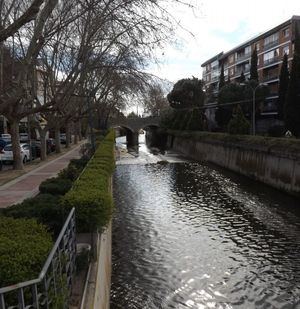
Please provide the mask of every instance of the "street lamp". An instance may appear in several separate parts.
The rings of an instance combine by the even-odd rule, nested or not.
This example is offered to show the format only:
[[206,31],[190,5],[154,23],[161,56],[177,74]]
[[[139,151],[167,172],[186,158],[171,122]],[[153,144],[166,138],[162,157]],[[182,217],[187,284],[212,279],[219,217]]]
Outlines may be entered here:
[[258,84],[254,87],[250,86],[252,85],[248,83],[247,84],[241,83],[241,85],[245,85],[252,89],[252,94],[252,135],[256,135],[256,115],[256,99],[255,97],[257,89],[261,87],[262,86],[268,86],[268,84],[264,83],[260,83]]

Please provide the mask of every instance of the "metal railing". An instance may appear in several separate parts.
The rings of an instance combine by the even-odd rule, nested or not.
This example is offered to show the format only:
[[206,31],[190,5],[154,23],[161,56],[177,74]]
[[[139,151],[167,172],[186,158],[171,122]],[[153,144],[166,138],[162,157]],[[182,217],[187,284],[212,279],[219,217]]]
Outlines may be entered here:
[[267,75],[263,76],[263,81],[265,82],[273,80],[279,79],[278,73],[277,75],[275,74],[270,74],[272,75]]
[[279,44],[279,39],[278,39],[276,40],[275,40],[264,45],[264,51],[266,51],[266,50],[276,46]]
[[235,76],[240,76],[243,71],[244,74],[249,72],[250,70],[250,65],[249,67],[241,68],[236,69]]
[[238,62],[249,59],[251,57],[251,53],[246,53],[248,54],[241,54],[237,56],[236,61],[237,62]]
[[33,308],[37,309],[44,308],[68,308],[68,300],[71,294],[71,290],[75,268],[76,247],[75,214],[75,207],[70,212],[66,221],[42,269],[38,278],[6,287],[0,288],[0,309],[29,309]]
[[266,60],[264,60],[264,66],[265,66],[277,63],[278,62],[280,62],[280,58],[276,56],[276,57],[271,58]]

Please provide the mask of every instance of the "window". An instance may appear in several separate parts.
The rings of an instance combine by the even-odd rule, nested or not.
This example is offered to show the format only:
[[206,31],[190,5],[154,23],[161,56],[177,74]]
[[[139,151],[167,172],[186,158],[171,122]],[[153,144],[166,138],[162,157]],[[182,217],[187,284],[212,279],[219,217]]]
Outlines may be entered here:
[[284,56],[284,54],[290,55],[289,54],[289,45],[285,45],[287,46],[284,46],[282,51]]
[[224,76],[227,76],[228,74],[228,69],[224,70]]
[[245,46],[245,52],[243,53],[247,54],[250,54],[251,52],[251,46],[247,46],[246,48]]
[[211,63],[211,69],[213,70],[217,70],[218,68],[218,61],[215,61]]
[[232,68],[231,67],[230,71],[229,71],[231,76],[234,75],[234,69]]
[[256,50],[259,51],[260,47],[260,45],[261,44],[257,43],[255,45]]
[[279,48],[273,50],[269,52],[268,52],[263,55],[263,59],[265,64],[271,63],[274,59],[275,61],[279,55]]
[[279,32],[275,33],[264,39],[264,44],[265,46],[273,43],[278,41],[278,33]]
[[289,32],[289,30],[291,29],[287,28],[283,30],[283,35],[285,38],[289,37],[290,30]]
[[231,55],[229,58],[229,63],[233,63],[234,61],[234,55]]

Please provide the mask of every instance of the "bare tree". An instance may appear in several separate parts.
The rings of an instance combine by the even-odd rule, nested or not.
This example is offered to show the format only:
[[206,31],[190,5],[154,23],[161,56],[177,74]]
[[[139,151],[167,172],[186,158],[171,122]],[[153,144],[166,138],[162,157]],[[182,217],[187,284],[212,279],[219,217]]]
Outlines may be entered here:
[[[36,119],[45,119],[47,123],[46,127],[39,127],[43,148],[45,144],[45,132],[51,128],[55,128],[58,151],[59,151],[59,134],[61,127],[65,124],[70,125],[75,122],[80,122],[80,116],[86,115],[91,108],[107,111],[103,117],[107,117],[113,109],[125,103],[129,92],[141,91],[150,77],[144,73],[147,62],[155,58],[154,49],[168,40],[173,29],[173,20],[164,8],[167,0],[79,0],[75,2],[71,0],[60,1],[56,0],[44,0],[40,6],[34,21],[23,22],[19,29],[11,39],[6,42],[10,47],[14,66],[19,68],[6,86],[1,88],[0,99],[0,114],[5,115],[11,124],[14,159],[14,168],[22,169],[19,140],[19,123],[21,119],[34,114]],[[17,25],[22,15],[30,8],[27,0],[8,0],[12,3],[20,3],[22,10],[18,12],[18,6],[12,6],[9,14],[12,18],[8,23]],[[45,91],[42,99],[38,94],[36,66],[41,66],[45,72],[42,79]],[[93,98],[93,104],[87,105],[87,98]],[[32,4],[40,4],[33,0]],[[5,23],[6,30],[10,26]],[[122,86],[122,80],[127,82]]]
[[[21,28],[26,24],[35,19],[40,10],[41,7],[45,0],[34,0],[30,1],[16,0],[0,0],[0,43],[4,41],[8,38],[12,36]],[[14,15],[12,19],[12,14]]]
[[169,104],[163,89],[162,85],[158,83],[157,83],[150,85],[148,89],[143,98],[143,105],[145,109],[146,112],[153,116],[158,116],[162,113],[161,112],[169,108]]

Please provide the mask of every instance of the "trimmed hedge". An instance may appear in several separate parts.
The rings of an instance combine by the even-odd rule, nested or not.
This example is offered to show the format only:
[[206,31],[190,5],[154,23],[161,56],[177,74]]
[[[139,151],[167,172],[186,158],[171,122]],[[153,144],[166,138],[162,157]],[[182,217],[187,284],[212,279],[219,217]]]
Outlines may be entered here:
[[70,160],[70,162],[67,168],[63,169],[59,174],[59,177],[71,180],[72,182],[76,180],[80,175],[83,170],[87,164],[89,160],[90,159],[86,156],[81,157],[83,158],[78,159],[74,159]]
[[[39,190],[42,193],[34,197],[27,199],[21,203],[1,210],[0,217],[0,287],[18,283],[24,281],[33,279],[37,277],[46,260],[47,256],[53,245],[51,236],[55,239],[59,234],[68,213],[64,213],[61,203],[61,197],[72,188],[73,183],[78,177],[89,161],[88,157],[83,156],[81,159],[75,159],[71,160],[67,168],[60,172],[58,177],[49,179],[40,184]],[[52,234],[48,233],[48,229]]]
[[195,141],[212,142],[229,143],[233,145],[247,145],[248,148],[259,149],[265,148],[269,151],[279,151],[293,153],[299,156],[300,150],[300,139],[290,138],[284,138],[270,137],[255,135],[235,135],[223,133],[219,133],[199,131],[188,131],[166,130],[167,134],[177,137],[181,137]]
[[33,279],[37,277],[53,245],[51,236],[47,231],[46,227],[38,223],[33,219],[16,219],[5,217],[0,217],[0,287],[6,286]]
[[56,178],[51,178],[46,180],[41,183],[39,187],[39,191],[43,194],[47,194],[45,193],[56,195],[63,195],[69,191],[72,187],[72,180],[66,178],[58,177],[54,177]]
[[64,222],[66,218],[63,213],[60,201],[61,197],[57,195],[45,194],[40,194],[38,196],[24,200],[22,203],[9,207],[3,210],[3,214],[6,216],[16,218],[35,218],[38,222],[46,225],[56,238],[59,234]]
[[114,153],[115,136],[114,131],[110,131],[103,140],[95,152],[94,156],[89,162],[81,175],[75,182],[72,189],[63,197],[62,202],[64,208],[66,212],[69,212],[72,207],[76,208],[77,231],[82,232],[93,232],[106,226],[111,219],[113,208],[113,202],[110,190],[110,178],[115,168]]

